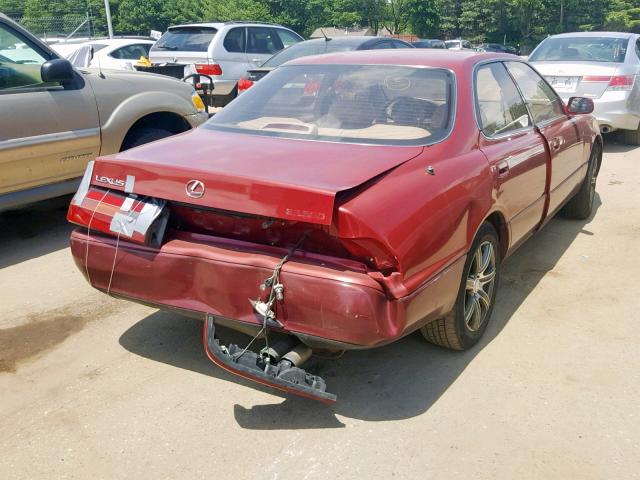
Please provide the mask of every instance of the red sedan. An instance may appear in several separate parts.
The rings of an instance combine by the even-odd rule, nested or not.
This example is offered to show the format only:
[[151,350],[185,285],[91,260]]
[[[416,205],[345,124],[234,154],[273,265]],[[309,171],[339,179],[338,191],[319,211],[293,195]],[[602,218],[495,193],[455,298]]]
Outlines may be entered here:
[[[574,218],[587,218],[591,212],[603,146],[589,98],[572,98],[566,106],[536,70],[514,56],[444,51],[407,50],[351,52],[303,58],[279,68],[197,130],[91,162],[69,210],[68,219],[79,226],[71,235],[71,248],[76,263],[93,287],[113,295],[204,319],[204,343],[208,356],[219,366],[253,380],[325,402],[335,401],[322,378],[302,369],[313,350],[337,351],[380,346],[420,329],[426,340],[459,351],[475,344],[486,329],[495,302],[502,261],[561,209]],[[251,346],[223,345],[215,333],[220,324],[259,336],[265,347],[255,352]]]

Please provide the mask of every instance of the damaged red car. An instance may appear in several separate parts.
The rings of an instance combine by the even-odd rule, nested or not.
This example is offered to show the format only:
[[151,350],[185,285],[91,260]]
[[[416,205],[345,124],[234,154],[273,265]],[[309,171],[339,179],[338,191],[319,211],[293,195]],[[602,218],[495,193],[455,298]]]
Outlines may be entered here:
[[[502,261],[561,209],[570,217],[587,218],[591,213],[603,145],[589,98],[572,98],[566,105],[540,75],[526,63],[512,56],[466,52],[410,50],[351,52],[303,58],[279,68],[196,130],[90,162],[67,217],[78,226],[71,236],[71,248],[76,264],[93,287],[116,296],[202,318],[205,351],[216,364],[234,373],[289,392],[327,402],[336,401],[322,378],[305,370],[305,361],[317,350],[341,351],[381,346],[419,330],[428,341],[461,351],[474,345],[486,330],[496,298]],[[250,333],[266,342],[264,348],[223,344],[215,330],[221,325]]]

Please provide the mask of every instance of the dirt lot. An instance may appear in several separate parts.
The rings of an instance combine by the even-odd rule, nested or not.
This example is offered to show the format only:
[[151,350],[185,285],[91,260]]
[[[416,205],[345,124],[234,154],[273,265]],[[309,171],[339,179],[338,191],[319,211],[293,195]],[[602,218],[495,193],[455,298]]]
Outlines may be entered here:
[[450,352],[424,343],[418,334],[379,350],[347,354],[339,360],[324,361],[319,368],[340,401],[332,407],[286,396],[230,376],[207,361],[201,346],[199,322],[110,298],[89,288],[71,260],[67,242],[70,227],[64,222],[65,199],[0,216],[0,478],[279,478],[513,478],[640,479],[640,285],[637,280],[640,269],[640,150],[609,144],[599,178],[596,214],[587,223],[555,219],[506,263],[493,320],[481,345],[465,353]]

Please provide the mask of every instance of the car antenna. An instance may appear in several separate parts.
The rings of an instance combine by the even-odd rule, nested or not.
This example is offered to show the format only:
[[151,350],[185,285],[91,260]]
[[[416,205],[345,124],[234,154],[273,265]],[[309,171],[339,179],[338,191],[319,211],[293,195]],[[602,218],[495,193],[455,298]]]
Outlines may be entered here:
[[[103,79],[106,78],[102,71],[101,66],[100,56],[98,56],[96,57],[98,64],[98,69],[99,71],[98,76]],[[95,47],[91,46],[91,50],[92,58],[94,55],[94,48]]]
[[321,32],[326,42],[331,41],[332,38],[326,36],[325,31],[324,33],[323,29],[320,29]]

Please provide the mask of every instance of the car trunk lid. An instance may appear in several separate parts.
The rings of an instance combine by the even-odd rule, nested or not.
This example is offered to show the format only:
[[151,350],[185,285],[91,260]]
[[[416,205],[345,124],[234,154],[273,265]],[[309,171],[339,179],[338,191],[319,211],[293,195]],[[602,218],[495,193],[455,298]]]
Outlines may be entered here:
[[133,149],[111,156],[99,158],[96,162],[91,182],[95,186],[114,189],[192,206],[323,225],[331,225],[337,193],[353,189],[373,179],[418,155],[423,150],[421,146],[400,147],[396,146],[362,145],[278,138],[258,135],[215,131],[201,128],[181,135]]
[[572,96],[581,96],[591,98],[600,98],[604,93],[608,87],[612,77],[616,75],[621,64],[617,63],[601,62],[584,63],[570,62],[536,62],[532,64],[545,78],[562,98],[566,99]]

